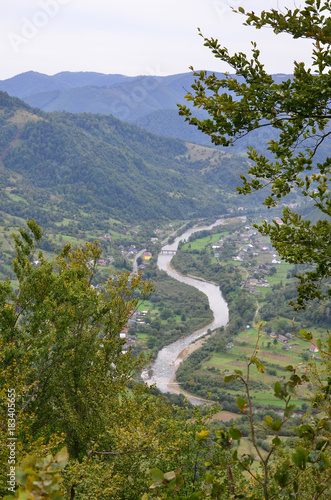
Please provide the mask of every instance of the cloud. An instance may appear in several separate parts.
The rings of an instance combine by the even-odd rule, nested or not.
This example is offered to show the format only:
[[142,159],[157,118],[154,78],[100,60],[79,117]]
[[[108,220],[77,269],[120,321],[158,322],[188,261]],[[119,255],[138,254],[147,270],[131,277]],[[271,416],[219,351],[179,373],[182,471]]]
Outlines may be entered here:
[[[275,36],[271,30],[258,30],[241,26],[245,18],[232,12],[230,6],[238,6],[241,0],[168,0],[164,2],[153,0],[33,0],[11,0],[2,10],[0,26],[2,53],[6,64],[0,69],[0,79],[31,69],[52,74],[62,70],[88,70],[108,73],[145,74],[147,68],[156,67],[161,74],[187,71],[189,66],[223,71],[228,69],[224,64],[217,61],[203,45],[203,41],[197,32],[198,25],[206,36],[217,38],[232,51],[250,51],[252,38],[261,46],[262,58],[270,72],[291,72],[293,58],[307,60],[310,43],[293,42],[288,36]],[[277,7],[277,0],[247,0],[250,9],[257,11],[261,8]]]

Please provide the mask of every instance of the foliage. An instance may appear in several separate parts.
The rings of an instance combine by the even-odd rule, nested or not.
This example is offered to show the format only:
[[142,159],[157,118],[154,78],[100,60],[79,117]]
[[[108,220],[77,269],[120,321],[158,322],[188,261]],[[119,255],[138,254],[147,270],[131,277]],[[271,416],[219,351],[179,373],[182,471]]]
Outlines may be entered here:
[[223,79],[205,72],[195,73],[197,78],[186,98],[193,105],[208,112],[209,118],[202,120],[197,119],[186,106],[179,106],[180,112],[189,122],[211,137],[213,144],[228,146],[251,132],[268,127],[276,132],[267,143],[267,152],[260,152],[251,145],[247,155],[252,163],[247,172],[249,176],[241,176],[244,185],[237,190],[245,194],[270,186],[264,204],[269,208],[277,205],[283,198],[294,190],[300,193],[318,212],[319,216],[315,222],[305,218],[287,206],[283,209],[282,224],[265,222],[258,227],[261,233],[269,235],[280,256],[291,263],[309,264],[311,268],[299,274],[297,307],[302,308],[312,298],[322,299],[331,294],[331,290],[323,293],[319,284],[331,276],[330,231],[331,202],[329,185],[331,161],[324,147],[330,133],[328,125],[330,117],[330,66],[331,60],[330,37],[330,17],[331,3],[327,0],[306,0],[301,8],[287,9],[283,13],[275,9],[257,14],[238,9],[246,18],[246,25],[257,28],[270,27],[276,34],[287,33],[295,39],[300,38],[312,40],[312,67],[305,67],[304,63],[294,62],[293,78],[284,79],[279,83],[266,72],[259,58],[261,52],[253,42],[252,59],[240,52],[233,55],[215,39],[204,38],[204,43],[218,59],[228,64],[235,71],[235,76],[226,73]]
[[[67,244],[54,261],[47,261],[41,252],[35,258],[33,249],[41,237],[40,227],[33,221],[27,221],[28,230],[20,229],[20,234],[15,236],[16,258],[14,262],[14,269],[18,282],[18,289],[12,289],[9,279],[0,283],[1,385],[3,393],[14,390],[16,394],[16,463],[20,463],[27,453],[40,457],[46,446],[51,446],[50,453],[55,452],[60,444],[67,446],[70,457],[70,471],[74,460],[76,475],[68,473],[67,479],[79,484],[78,478],[83,477],[82,465],[85,457],[93,452],[94,457],[98,457],[98,452],[121,453],[137,448],[141,451],[148,446],[145,431],[137,422],[133,423],[136,417],[143,423],[142,414],[148,407],[152,412],[158,411],[167,414],[160,401],[158,406],[149,401],[150,396],[141,389],[134,386],[132,378],[136,370],[142,367],[143,357],[133,358],[130,353],[122,354],[123,342],[118,336],[130,315],[142,298],[149,296],[152,286],[141,281],[141,277],[125,274],[112,276],[98,288],[91,287],[91,283],[101,251],[96,243],[73,249]],[[1,405],[1,434],[5,443],[7,430],[7,402],[4,396]],[[5,490],[8,454],[8,448],[1,459],[1,491]],[[124,430],[120,430],[127,417],[128,423]]]
[[[234,445],[243,435],[235,425],[211,432],[208,424],[219,407],[189,409],[185,404],[173,410],[163,399],[150,394],[146,387],[133,383],[133,376],[144,360],[122,353],[122,342],[118,334],[141,298],[151,294],[151,285],[141,282],[140,276],[129,278],[128,274],[112,276],[95,290],[90,284],[101,252],[96,244],[88,244],[80,248],[65,247],[53,261],[47,261],[41,251],[36,264],[34,249],[41,236],[40,227],[33,221],[27,221],[28,230],[21,229],[15,237],[16,256],[14,270],[19,284],[17,289],[12,288],[8,279],[0,285],[1,379],[2,394],[1,411],[1,437],[4,443],[8,434],[7,416],[15,419],[16,456],[16,478],[20,486],[11,498],[22,499],[53,498],[121,500],[200,498],[231,499],[246,496],[255,500],[294,497],[305,500],[324,498],[329,488],[330,443],[330,339],[325,346],[319,343],[325,373],[313,365],[311,374],[289,366],[289,381],[276,381],[274,388],[275,397],[284,401],[285,409],[282,417],[266,415],[263,430],[273,437],[268,452],[258,429],[251,394],[251,371],[254,366],[262,376],[265,368],[259,358],[258,341],[249,359],[246,374],[237,369],[225,377],[224,383],[243,384],[246,393],[235,398],[237,409],[248,420],[251,438],[261,465],[249,455],[239,453]],[[296,427],[297,438],[291,450],[284,447],[280,432],[289,420],[294,410],[292,399],[297,387],[309,380],[314,381],[316,388],[313,405],[316,412]],[[9,449],[1,457],[1,495],[8,493],[6,489]],[[300,331],[301,337],[311,342],[311,333]]]
[[13,500],[16,498],[20,500],[40,500],[44,498],[56,500],[63,498],[63,496],[60,492],[60,484],[63,480],[61,473],[62,469],[66,466],[68,459],[68,455],[66,447],[59,451],[55,457],[50,455],[43,459],[38,459],[34,456],[26,456],[21,465],[16,470],[16,480],[20,487],[16,490],[15,495],[6,495],[3,500]]
[[[295,407],[291,402],[297,388],[308,380],[309,375],[292,366],[286,368],[291,374],[286,382],[276,382],[274,386],[274,396],[284,401],[285,409],[281,416],[272,417],[266,414],[262,427],[256,422],[250,388],[250,373],[253,366],[263,375],[265,367],[258,358],[260,335],[247,365],[246,373],[238,370],[224,378],[225,383],[231,383],[239,379],[245,388],[246,397],[237,397],[237,408],[249,423],[251,439],[256,453],[256,457],[238,451],[234,445],[242,436],[241,430],[234,425],[214,432],[214,437],[207,428],[203,430],[196,436],[197,442],[205,442],[210,450],[210,458],[205,464],[206,468],[204,481],[200,490],[196,489],[191,499],[205,498],[218,499],[250,498],[256,500],[270,500],[278,498],[299,498],[305,500],[328,498],[330,491],[330,409],[329,384],[320,386],[315,400],[320,412],[314,415],[309,415],[295,430],[298,438],[292,442],[292,449],[286,448],[282,435],[282,430],[293,414]],[[158,493],[145,494],[145,499],[180,499],[187,497],[180,491],[185,481],[178,470],[172,470],[165,474],[160,470],[152,469],[151,474],[151,489]],[[258,436],[261,427],[268,433],[271,441],[268,450],[264,451]],[[329,374],[331,356],[329,340],[323,351],[325,367]],[[309,337],[308,332],[300,332],[303,337]]]

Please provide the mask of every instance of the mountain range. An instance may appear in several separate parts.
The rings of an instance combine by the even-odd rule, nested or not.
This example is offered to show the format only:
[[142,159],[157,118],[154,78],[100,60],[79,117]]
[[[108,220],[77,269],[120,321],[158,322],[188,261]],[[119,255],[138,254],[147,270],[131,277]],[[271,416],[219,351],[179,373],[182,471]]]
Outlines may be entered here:
[[[5,92],[0,92],[0,210],[4,213],[24,218],[34,218],[43,224],[49,221],[60,221],[66,218],[95,223],[102,218],[113,218],[127,221],[177,219],[213,216],[223,213],[229,206],[237,207],[240,202],[234,191],[239,182],[239,175],[245,171],[246,157],[233,155],[214,148],[189,143],[179,139],[168,138],[153,134],[135,125],[124,122],[110,115],[83,113],[54,112],[48,113],[32,107],[17,98],[11,97]],[[243,201],[252,204],[253,199]]]
[[[122,120],[138,125],[152,132],[166,136],[178,137],[189,141],[204,144],[210,144],[210,138],[204,135],[194,127],[187,124],[182,117],[178,116],[177,103],[185,104],[185,97],[195,79],[192,72],[166,76],[143,76],[129,77],[117,74],[109,75],[92,72],[62,72],[52,76],[30,71],[0,82],[0,90],[5,91],[12,96],[18,97],[30,105],[46,111],[67,111],[73,113],[80,113],[84,112],[111,115]],[[247,144],[243,141],[236,148],[237,152],[246,149]],[[283,79],[289,75],[274,75],[275,82]],[[195,110],[195,115],[202,118],[204,114],[199,110]],[[220,73],[215,73],[220,78],[224,76]]]

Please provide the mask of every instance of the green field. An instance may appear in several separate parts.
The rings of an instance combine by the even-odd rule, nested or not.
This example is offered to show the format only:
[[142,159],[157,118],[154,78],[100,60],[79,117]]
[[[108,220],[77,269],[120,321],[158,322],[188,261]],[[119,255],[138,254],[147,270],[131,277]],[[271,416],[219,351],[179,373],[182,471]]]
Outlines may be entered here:
[[200,238],[190,242],[184,243],[181,248],[183,250],[200,250],[204,248],[208,245],[212,245],[218,241],[221,237],[226,235],[229,233],[226,231],[218,233],[202,238]]
[[[284,367],[291,365],[296,366],[300,366],[299,372],[304,372],[307,362],[302,358],[302,353],[309,353],[309,343],[297,338],[289,341],[291,349],[287,351],[283,349],[284,344],[279,343],[278,340],[276,345],[268,335],[261,335],[259,342],[258,360],[265,365],[265,371],[263,374],[259,373],[253,364],[250,368],[251,397],[259,404],[283,406],[282,402],[274,397],[272,388],[275,380],[288,379],[289,373]],[[223,352],[215,352],[206,360],[202,362],[199,371],[200,374],[213,373],[213,376],[222,379],[226,375],[234,372],[234,370],[241,370],[244,375],[247,373],[247,365],[256,345],[258,332],[253,328],[240,333],[233,339],[234,347]],[[307,395],[307,387],[302,386],[298,391],[298,395],[295,399],[295,404],[300,405],[304,402]],[[238,396],[238,388],[232,389],[230,383],[227,389],[227,393],[233,396]]]

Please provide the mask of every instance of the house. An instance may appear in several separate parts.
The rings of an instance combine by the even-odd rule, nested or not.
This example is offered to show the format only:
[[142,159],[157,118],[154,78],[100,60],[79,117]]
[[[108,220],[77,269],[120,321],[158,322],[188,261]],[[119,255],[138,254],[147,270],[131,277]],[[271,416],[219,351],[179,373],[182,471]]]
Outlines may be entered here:
[[287,344],[288,342],[288,338],[286,338],[286,337],[282,335],[278,335],[278,341],[284,344]]
[[250,279],[249,284],[251,286],[257,286],[259,283],[257,279]]
[[143,259],[146,260],[150,260],[152,258],[152,254],[149,252],[145,252],[143,255]]
[[311,345],[309,349],[309,351],[315,353],[319,352],[319,350],[316,345],[312,344]]
[[234,343],[233,342],[229,342],[225,347],[226,349],[230,349],[234,347]]

